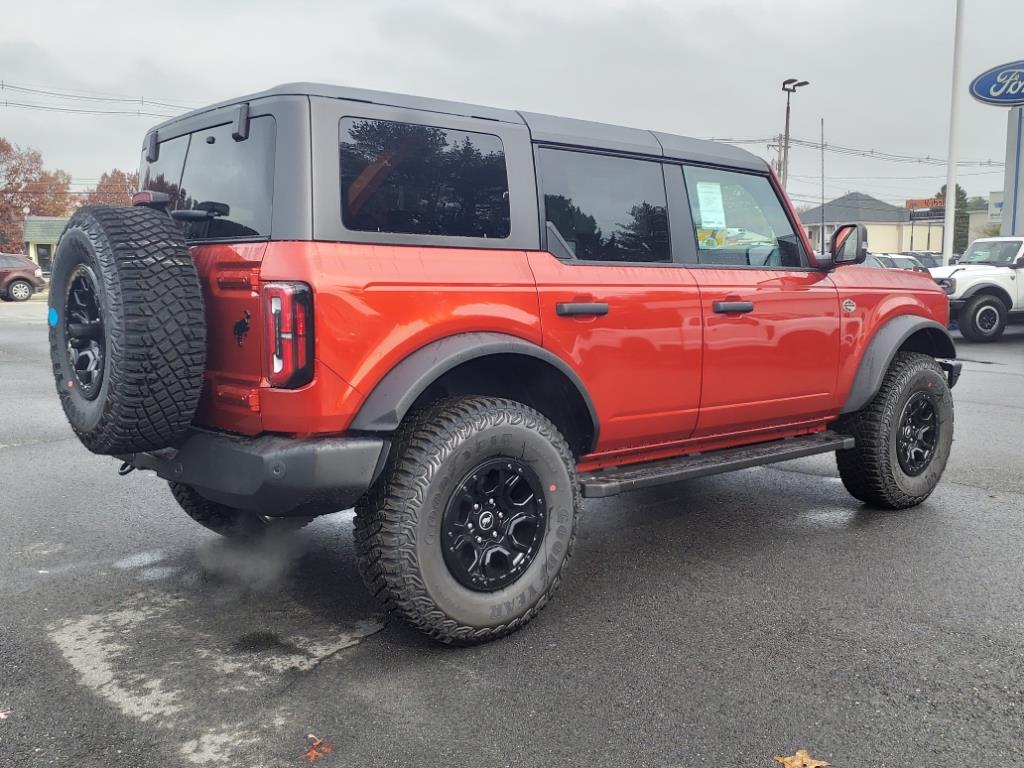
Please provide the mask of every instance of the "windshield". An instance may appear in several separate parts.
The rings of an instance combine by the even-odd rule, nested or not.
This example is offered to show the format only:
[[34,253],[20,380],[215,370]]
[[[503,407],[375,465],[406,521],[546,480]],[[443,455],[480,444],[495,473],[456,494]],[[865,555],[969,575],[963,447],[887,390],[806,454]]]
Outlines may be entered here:
[[985,264],[1006,265],[1012,264],[1024,241],[1018,240],[1011,240],[1007,241],[977,241],[971,245],[960,260],[959,264],[976,264],[981,263]]

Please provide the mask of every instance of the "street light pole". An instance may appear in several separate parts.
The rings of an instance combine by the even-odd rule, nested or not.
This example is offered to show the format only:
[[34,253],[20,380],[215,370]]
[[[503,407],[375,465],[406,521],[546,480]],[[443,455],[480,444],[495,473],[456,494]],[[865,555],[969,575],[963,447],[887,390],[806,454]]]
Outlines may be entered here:
[[948,266],[953,252],[955,229],[957,144],[956,137],[959,107],[960,85],[960,71],[959,62],[962,43],[963,31],[962,0],[955,0],[955,20],[952,83],[947,161],[947,178],[944,205],[944,220],[942,264]]
[[782,158],[782,184],[785,191],[787,189],[789,158],[790,136],[790,99],[792,94],[799,88],[808,85],[809,81],[801,81],[796,78],[788,78],[782,82],[782,89],[786,94],[785,128],[783,141]]

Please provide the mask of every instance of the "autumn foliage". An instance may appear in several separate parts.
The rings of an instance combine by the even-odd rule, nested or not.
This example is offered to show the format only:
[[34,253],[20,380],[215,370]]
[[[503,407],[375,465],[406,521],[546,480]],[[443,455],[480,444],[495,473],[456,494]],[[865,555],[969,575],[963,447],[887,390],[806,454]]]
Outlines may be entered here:
[[21,251],[24,210],[27,206],[32,215],[57,216],[67,215],[75,205],[74,197],[70,190],[71,178],[69,174],[60,170],[49,171],[44,168],[41,154],[33,148],[20,148],[0,136],[0,251]]
[[132,196],[138,189],[139,176],[137,172],[129,173],[119,169],[114,169],[108,173],[104,173],[100,178],[96,187],[85,194],[82,204],[89,205],[99,204],[112,205],[130,205]]

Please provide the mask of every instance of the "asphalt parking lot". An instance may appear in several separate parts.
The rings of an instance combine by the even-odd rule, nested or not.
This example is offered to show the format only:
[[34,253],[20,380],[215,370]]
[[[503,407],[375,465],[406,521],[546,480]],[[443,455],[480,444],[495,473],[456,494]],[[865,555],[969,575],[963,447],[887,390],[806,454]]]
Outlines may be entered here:
[[901,513],[873,512],[844,493],[830,457],[819,457],[588,503],[570,573],[554,603],[524,631],[490,645],[468,649],[439,648],[399,624],[385,623],[361,585],[352,559],[350,514],[324,517],[288,540],[246,547],[226,543],[186,519],[161,481],[140,471],[119,479],[116,460],[90,455],[70,433],[54,393],[46,346],[45,303],[0,306],[0,766],[299,766],[314,734],[321,739],[322,766],[772,766],[772,757],[802,748],[838,767],[1024,765],[1024,660],[1024,452],[1024,327],[1015,327],[996,345],[959,344],[965,372],[955,392],[957,429],[951,464],[937,492],[922,507]]

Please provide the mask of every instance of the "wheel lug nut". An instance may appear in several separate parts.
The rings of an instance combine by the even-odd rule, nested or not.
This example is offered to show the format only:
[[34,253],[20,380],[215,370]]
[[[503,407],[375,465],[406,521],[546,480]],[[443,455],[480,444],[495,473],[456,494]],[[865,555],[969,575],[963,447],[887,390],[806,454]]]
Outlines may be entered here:
[[496,538],[498,537],[498,533],[495,531],[496,532],[492,532],[492,538]]
[[479,536],[477,536],[476,539],[477,543],[482,543],[482,538]]
[[473,506],[474,511],[475,510],[479,510],[480,509],[480,505],[477,503],[476,502]]

